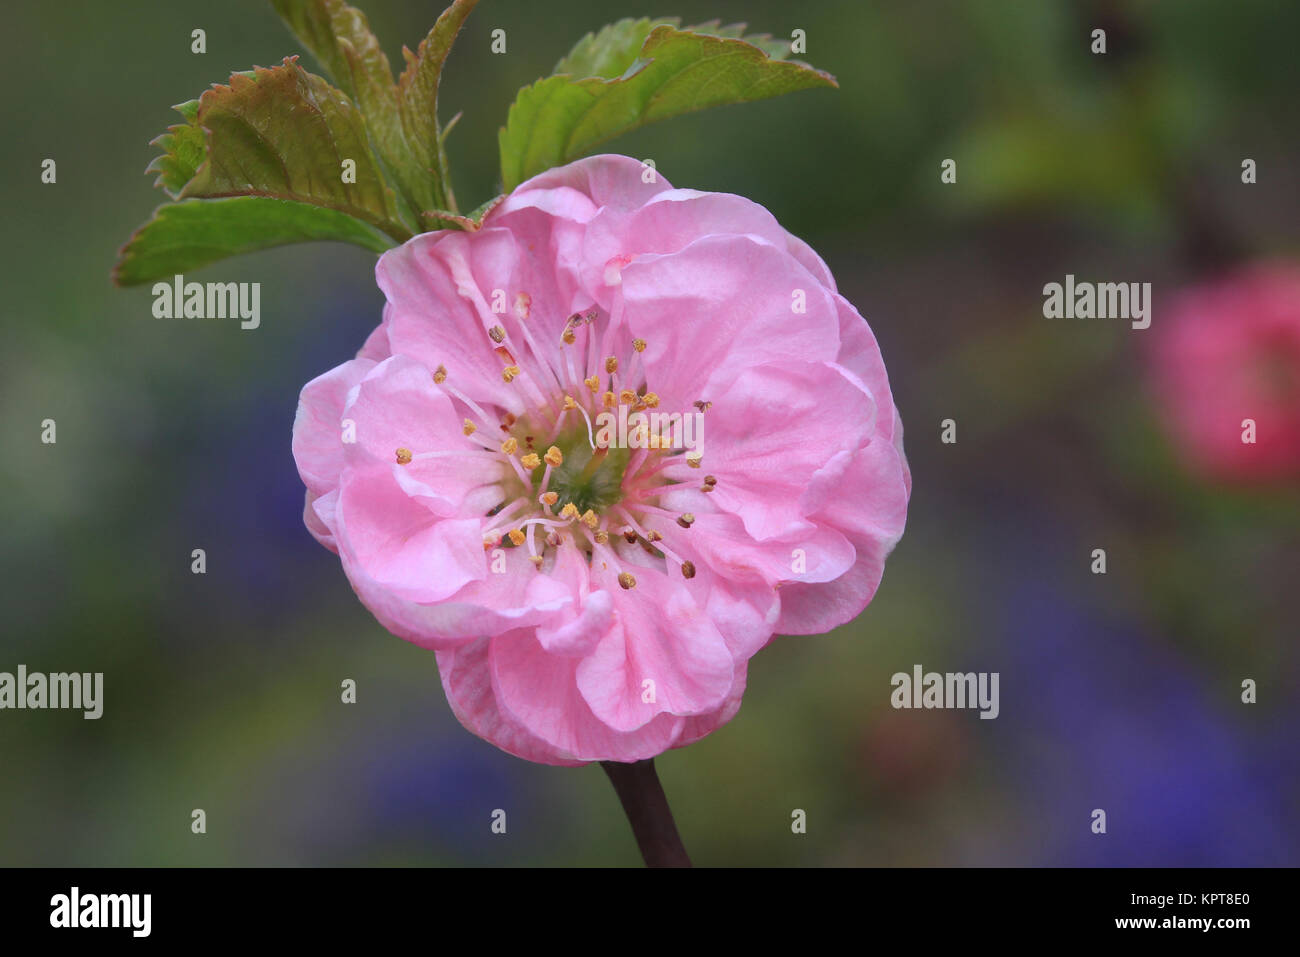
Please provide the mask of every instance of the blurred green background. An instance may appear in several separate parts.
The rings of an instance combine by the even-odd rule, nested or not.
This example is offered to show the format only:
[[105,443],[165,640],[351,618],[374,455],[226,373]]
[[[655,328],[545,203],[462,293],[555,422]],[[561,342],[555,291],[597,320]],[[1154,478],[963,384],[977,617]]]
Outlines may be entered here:
[[[448,145],[462,209],[497,192],[496,132],[516,89],[544,75],[581,35],[623,15],[739,20],[780,37],[806,30],[809,62],[836,75],[841,88],[699,114],[638,131],[608,148],[654,161],[673,185],[741,193],[764,205],[822,254],[881,342],[905,425],[915,487],[908,527],[876,599],[859,620],[828,637],[782,639],[756,658],[740,716],[712,737],[657,761],[688,849],[703,865],[1300,864],[1296,579],[1300,563],[1300,496],[1293,486],[1238,492],[1188,475],[1167,443],[1143,385],[1142,334],[1121,323],[1045,324],[1041,287],[1070,273],[1155,283],[1155,326],[1163,297],[1224,261],[1294,254],[1300,205],[1297,57],[1300,5],[1262,0],[1145,2],[675,0],[671,3],[483,0],[455,48],[443,79],[442,119],[465,112]],[[0,670],[104,671],[105,717],[85,722],[77,712],[0,711],[0,865],[638,864],[633,838],[601,770],[537,767],[507,756],[462,730],[446,708],[432,655],[386,634],[352,595],[338,563],[307,534],[288,436],[301,384],[352,355],[381,315],[371,255],[355,247],[304,245],[227,261],[197,278],[262,282],[262,328],[155,321],[148,287],[115,291],[108,280],[117,248],[164,198],[142,174],[175,104],[240,70],[302,52],[265,2],[17,2],[6,5],[3,198],[5,347],[0,355],[3,528]],[[928,670],[1000,672],[1002,715],[890,709],[890,676],[920,663]],[[393,63],[423,36],[441,8],[436,3],[360,0]],[[1093,27],[1108,29],[1107,56],[1088,53]],[[1240,184],[1241,158],[1258,161],[1259,184]],[[1239,702],[1245,677],[1260,682],[1259,704]],[[958,421],[957,445],[939,443],[941,419]],[[191,549],[207,549],[207,575],[190,574]],[[1089,832],[1092,808],[1107,809],[1108,834]],[[43,158],[58,160],[57,185],[39,183]],[[1089,573],[1095,547],[1108,549],[1108,574]],[[940,162],[957,158],[958,184],[940,183]],[[358,703],[340,704],[342,679],[357,680]],[[190,833],[191,809],[207,811],[207,834]],[[207,54],[189,52],[193,28],[207,30]],[[508,811],[507,835],[490,833],[493,809]],[[57,420],[57,445],[39,442],[44,418]],[[489,53],[494,28],[507,30],[507,54]],[[807,834],[790,833],[794,808],[808,812]]]

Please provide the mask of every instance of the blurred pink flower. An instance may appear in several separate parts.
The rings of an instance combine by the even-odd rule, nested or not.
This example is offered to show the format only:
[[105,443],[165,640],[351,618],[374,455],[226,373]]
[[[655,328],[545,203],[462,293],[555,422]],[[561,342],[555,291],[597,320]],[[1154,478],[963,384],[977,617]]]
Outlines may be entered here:
[[[292,446],[307,491],[306,524],[319,541],[337,552],[359,598],[393,634],[434,650],[451,708],[466,727],[511,754],[549,764],[639,760],[693,742],[727,722],[740,707],[749,658],[778,634],[818,634],[853,619],[874,596],[887,554],[902,534],[910,489],[901,428],[878,347],[866,322],[841,295],[823,261],[760,206],[739,196],[675,189],[634,159],[602,155],[549,171],[520,186],[487,216],[480,231],[423,234],[381,256],[376,277],[388,300],[381,325],[354,359],[309,383],[302,391]],[[592,424],[618,408],[703,416],[706,438],[698,447],[592,449]]]
[[1153,332],[1152,351],[1155,390],[1176,443],[1193,468],[1213,478],[1233,482],[1261,482],[1300,476],[1300,266],[1284,263],[1257,264],[1182,292]]

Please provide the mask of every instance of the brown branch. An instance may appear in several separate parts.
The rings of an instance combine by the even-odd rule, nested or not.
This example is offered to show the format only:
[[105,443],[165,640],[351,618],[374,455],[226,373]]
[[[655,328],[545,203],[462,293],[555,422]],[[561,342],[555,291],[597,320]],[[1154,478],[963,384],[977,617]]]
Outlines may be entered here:
[[649,867],[690,867],[691,863],[677,829],[665,794],[655,771],[653,758],[633,763],[602,761],[601,765],[609,777],[628,819],[645,863]]

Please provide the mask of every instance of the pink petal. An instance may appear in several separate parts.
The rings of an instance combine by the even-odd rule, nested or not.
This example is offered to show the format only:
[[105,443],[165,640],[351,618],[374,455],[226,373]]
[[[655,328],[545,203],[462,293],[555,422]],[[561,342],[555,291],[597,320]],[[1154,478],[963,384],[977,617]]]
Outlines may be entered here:
[[[546,626],[564,622],[573,617],[574,596],[566,584],[534,569],[521,549],[500,549],[505,564],[505,573],[490,572],[482,579],[470,582],[449,598],[435,603],[421,604],[399,598],[388,589],[354,570],[349,571],[349,577],[360,598],[385,627],[399,637],[424,647],[439,649],[454,647],[479,637],[497,635],[516,628]],[[488,557],[489,564],[499,558],[494,550]]]
[[[663,573],[648,567],[632,568],[637,584],[634,590],[621,591],[613,570],[593,568],[593,580],[612,593],[616,616],[613,628],[577,667],[577,684],[596,717],[617,731],[632,731],[644,726],[661,713],[688,715],[711,710],[719,705],[732,685],[733,661],[720,633],[681,582],[668,579]],[[646,700],[651,687],[646,682],[653,682],[653,701]]]
[[[833,364],[793,361],[743,370],[719,393],[705,416],[702,468],[695,470],[684,463],[665,469],[665,474],[694,488],[703,472],[714,474],[718,484],[707,497],[707,509],[738,514],[754,539],[783,538],[810,532],[812,526],[802,504],[802,495],[817,474],[838,452],[856,450],[871,440],[876,411],[871,395]],[[699,499],[676,492],[663,497],[665,507],[685,511]]]
[[342,424],[343,410],[348,393],[376,363],[366,359],[356,359],[342,364],[308,383],[301,392],[293,427],[292,451],[301,477],[308,489],[319,495],[337,487],[339,476],[345,466]]
[[597,718],[579,690],[576,676],[581,666],[577,659],[548,654],[531,634],[512,632],[492,639],[490,657],[493,685],[501,712],[536,736],[557,748],[558,753],[570,759],[633,761],[652,757],[671,746],[683,724],[682,718],[657,712],[631,733],[624,733]]
[[341,555],[350,577],[354,569],[397,597],[416,602],[434,602],[450,597],[468,582],[483,578],[488,572],[481,538],[481,519],[440,519],[404,492],[386,466],[374,466],[360,471],[350,470],[342,482],[336,515],[336,533]]
[[[639,257],[623,270],[622,289],[630,332],[649,343],[642,357],[647,373],[648,387],[659,394],[666,411],[689,411],[696,400],[712,401],[738,375],[752,367],[771,363],[833,361],[839,350],[838,319],[832,297],[781,249],[750,236],[706,236],[676,253]],[[804,292],[807,312],[795,313],[796,291]]]
[[[512,473],[503,460],[463,435],[463,422],[447,395],[436,385],[427,367],[405,356],[395,356],[377,365],[353,388],[342,415],[354,425],[355,441],[344,446],[347,462],[357,466],[381,464],[389,467],[402,490],[438,516],[481,516],[502,500],[498,484]],[[396,450],[401,447],[412,453],[412,460],[402,466],[396,462]]]
[[437,651],[437,662],[442,684],[451,709],[462,725],[473,733],[510,754],[537,763],[565,766],[579,766],[585,762],[567,757],[557,748],[543,741],[525,729],[515,720],[504,715],[498,705],[488,662],[490,639],[483,638],[455,649]]

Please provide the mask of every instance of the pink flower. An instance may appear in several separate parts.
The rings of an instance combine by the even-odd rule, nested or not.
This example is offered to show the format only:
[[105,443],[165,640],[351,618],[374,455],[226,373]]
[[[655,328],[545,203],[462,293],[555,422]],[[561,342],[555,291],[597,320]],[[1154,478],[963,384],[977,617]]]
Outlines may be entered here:
[[[337,551],[358,597],[393,634],[434,650],[451,708],[468,729],[518,757],[551,764],[640,760],[697,740],[727,722],[740,708],[749,659],[775,635],[824,633],[862,612],[881,580],[885,558],[903,531],[910,486],[899,420],[875,338],[816,254],[755,203],[734,195],[675,189],[634,160],[607,154],[553,169],[523,184],[487,216],[480,231],[423,234],[381,256],[376,277],[388,300],[382,324],[356,357],[305,386],[294,427],[294,453],[307,491],[306,524],[319,541]],[[600,415],[622,412],[702,414],[704,442],[660,448],[598,448]]]
[[1155,389],[1176,442],[1193,467],[1214,478],[1242,483],[1300,477],[1300,268],[1283,262],[1254,265],[1234,274],[1184,291],[1169,309],[1163,328],[1153,335],[1152,350]]

